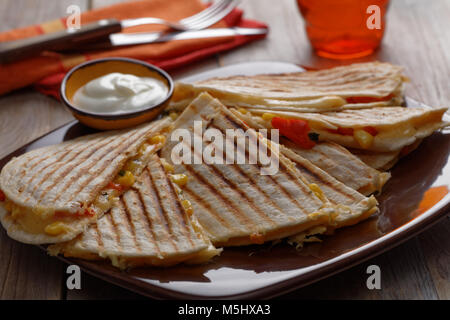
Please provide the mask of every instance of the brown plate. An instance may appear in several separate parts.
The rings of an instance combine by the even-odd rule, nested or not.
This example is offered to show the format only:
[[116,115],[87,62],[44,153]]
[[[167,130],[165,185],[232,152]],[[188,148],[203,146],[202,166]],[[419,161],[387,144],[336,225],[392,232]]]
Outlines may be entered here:
[[[332,275],[392,248],[411,237],[421,232],[446,215],[450,208],[450,164],[449,160],[450,146],[450,133],[435,133],[423,141],[419,148],[401,160],[392,170],[392,177],[379,198],[381,211],[379,215],[354,226],[337,230],[334,235],[326,238],[322,243],[310,244],[300,252],[285,244],[226,248],[221,256],[214,259],[212,263],[196,266],[187,266],[183,265],[170,268],[143,268],[125,272],[119,271],[106,262],[92,262],[75,259],[62,259],[68,263],[77,264],[85,271],[100,278],[144,295],[157,298],[267,298],[282,294]],[[301,70],[296,65],[273,62],[261,62],[236,65],[217,69],[185,79],[185,81],[193,81],[212,77],[245,74],[292,72]],[[0,161],[0,169],[13,157],[36,148],[65,141],[94,131],[74,121],[50,133],[19,149]],[[412,107],[420,104],[407,98],[407,106]]]

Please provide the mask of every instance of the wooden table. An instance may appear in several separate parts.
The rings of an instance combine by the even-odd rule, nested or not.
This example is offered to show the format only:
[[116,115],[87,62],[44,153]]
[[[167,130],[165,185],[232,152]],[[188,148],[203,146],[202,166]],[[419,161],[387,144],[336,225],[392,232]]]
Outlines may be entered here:
[[[282,298],[302,299],[450,299],[450,222],[448,217],[416,237],[381,255],[337,275],[286,295]],[[430,105],[450,106],[450,19],[450,1],[394,0],[389,10],[387,33],[381,50],[368,59],[377,59],[402,65],[411,79],[406,94]],[[138,295],[84,274],[82,278],[82,290],[67,290],[65,284],[65,265],[54,258],[50,258],[36,247],[21,244],[8,238],[2,228],[0,232],[0,299],[108,299],[143,298]],[[247,17],[267,22],[271,29],[267,39],[203,61],[172,73],[176,78],[234,63],[261,60],[284,61],[314,67],[329,66],[337,62],[318,58],[312,53],[303,30],[303,22],[299,15],[294,0],[243,0],[242,6]],[[0,158],[26,143],[71,120],[72,116],[62,108],[59,102],[28,89],[22,89],[0,98]],[[84,10],[118,2],[109,0],[68,0],[52,1],[50,6],[48,0],[2,0],[0,7],[0,31],[53,19],[65,15],[67,5],[77,4]],[[367,278],[366,267],[372,264],[380,265],[382,275],[382,290],[368,290],[365,283]]]

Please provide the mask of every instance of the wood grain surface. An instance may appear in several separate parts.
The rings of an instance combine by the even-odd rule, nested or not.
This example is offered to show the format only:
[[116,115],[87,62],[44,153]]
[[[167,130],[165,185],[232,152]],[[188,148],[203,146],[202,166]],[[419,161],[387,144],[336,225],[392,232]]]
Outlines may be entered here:
[[[449,273],[450,257],[450,220],[447,216],[443,221],[403,244],[379,256],[332,277],[280,297],[287,299],[450,299],[450,277]],[[403,65],[411,81],[407,88],[408,95],[427,104],[435,106],[450,106],[450,87],[448,82],[450,73],[450,0],[431,1],[415,0],[394,0],[389,9],[387,30],[381,49],[371,56],[355,61],[380,60]],[[18,243],[8,238],[2,228],[0,234],[0,299],[139,299],[143,297],[85,274],[82,278],[82,290],[67,290],[65,284],[66,278],[65,265],[35,247]],[[178,78],[222,66],[246,61],[284,61],[315,68],[327,67],[353,61],[340,62],[316,57],[312,51],[305,35],[303,23],[294,0],[243,0],[240,7],[244,9],[246,17],[265,21],[270,27],[270,34],[266,40],[253,43],[180,69],[171,74]],[[42,95],[28,87],[0,97],[0,158],[26,143],[71,120],[72,116],[55,100]],[[64,15],[68,4],[78,4],[83,10],[120,2],[116,0],[2,0],[0,6],[0,31],[53,19]],[[366,286],[366,267],[372,264],[380,265],[382,275],[382,290],[368,290]]]

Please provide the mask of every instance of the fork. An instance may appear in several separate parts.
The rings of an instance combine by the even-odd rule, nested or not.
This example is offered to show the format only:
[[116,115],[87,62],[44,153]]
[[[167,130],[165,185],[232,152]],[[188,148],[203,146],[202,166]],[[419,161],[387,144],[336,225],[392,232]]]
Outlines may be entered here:
[[146,18],[128,19],[121,21],[122,28],[148,24],[157,24],[164,25],[172,29],[177,31],[200,30],[208,27],[219,21],[231,12],[235,8],[239,1],[237,0],[219,0],[204,10],[192,16],[182,19],[177,22],[171,22],[163,19],[150,17]]
[[231,12],[235,8],[239,1],[237,0],[220,0],[215,2],[210,6],[199,13],[175,22],[170,22],[163,19],[149,17],[133,19],[126,19],[121,21],[114,19],[106,19],[82,26],[76,30],[67,30],[45,34],[40,36],[20,40],[5,42],[0,42],[0,63],[7,63],[35,55],[37,55],[43,51],[60,51],[76,47],[79,48],[84,44],[89,43],[107,38],[111,34],[121,32],[123,28],[141,25],[154,24],[161,24],[178,31],[198,30],[207,28],[219,21]]

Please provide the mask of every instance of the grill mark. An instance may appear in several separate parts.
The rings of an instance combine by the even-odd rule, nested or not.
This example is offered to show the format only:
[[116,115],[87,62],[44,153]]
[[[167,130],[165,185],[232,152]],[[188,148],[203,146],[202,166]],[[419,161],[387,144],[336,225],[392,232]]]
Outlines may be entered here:
[[[76,143],[71,143],[66,146],[66,147],[59,151],[54,154],[51,154],[43,158],[39,159],[38,160],[29,170],[32,170],[44,161],[49,159],[57,155],[60,155],[56,160],[51,162],[45,166],[40,170],[33,175],[26,183],[27,184],[31,184],[34,179],[36,178],[39,173],[41,173],[54,163],[59,161],[69,154],[74,150],[74,148],[70,148]],[[83,148],[82,150],[75,153],[75,156],[79,155],[82,151],[87,149],[87,148]],[[88,144],[88,148],[89,148],[95,143],[95,141]],[[33,188],[31,195],[35,192],[35,188]],[[74,157],[68,160],[71,161]],[[39,180],[42,182],[43,179]]]
[[[261,188],[258,185],[251,176],[247,174],[243,171],[241,167],[237,166],[234,166],[241,175],[245,177],[252,182],[253,185],[259,192],[264,194],[265,198],[271,202],[274,207],[278,209],[279,212],[283,213],[283,211],[273,199]],[[244,156],[247,162],[248,160],[249,162],[249,153],[246,147],[244,150]],[[233,141],[234,148],[237,152],[242,154],[242,150],[240,150],[237,146],[237,142]],[[210,127],[220,130],[218,127],[213,124]],[[288,219],[290,220],[293,218],[289,216],[288,215]],[[259,163],[258,165],[257,163],[258,167],[260,167]],[[260,141],[258,137],[258,141]]]
[[145,222],[143,223],[144,227],[144,228],[149,236],[151,237],[151,241],[155,248],[157,252],[158,256],[163,256],[158,244],[158,241],[156,241],[156,236],[154,233],[153,228],[153,224],[146,209],[142,195],[140,191],[140,190],[137,192],[138,204],[141,210],[141,214],[143,217]]
[[[149,177],[149,173],[144,171],[141,176],[143,179],[143,184],[148,192],[143,191],[139,188],[138,192],[142,200],[144,199],[144,194],[147,194],[150,199],[151,203],[151,208],[155,209],[158,221],[155,222],[158,224],[164,226],[166,232],[161,236],[164,241],[169,241],[174,249],[176,250],[176,246],[173,242],[173,240],[170,236],[168,227],[166,222],[161,211],[160,205],[157,201],[153,189],[152,191],[151,182]],[[144,206],[147,219],[151,222],[150,212],[147,208],[145,201],[143,200],[142,203]],[[151,223],[150,226],[156,240],[158,236],[153,229],[153,226],[155,223]],[[146,174],[146,179],[144,174]],[[147,170],[149,169],[144,169]]]
[[[39,197],[39,204],[43,200],[44,196],[57,185],[61,182],[64,183],[57,195],[53,202],[56,202],[63,193],[72,182],[80,176],[80,172],[76,176],[67,181],[61,180],[56,180],[49,186],[43,191]],[[87,156],[78,160],[78,162],[72,164],[65,167],[65,170],[61,174],[61,176],[65,176],[71,171],[79,165],[91,157],[95,153],[100,150],[103,150],[104,147],[109,145],[109,141],[105,141],[101,146],[95,147],[93,149]],[[106,152],[105,152],[99,156],[100,159],[110,152],[112,151],[110,149],[106,149]],[[82,169],[89,169],[97,163],[93,161],[88,168],[82,166]]]
[[[94,236],[97,242],[98,246],[100,250],[104,249],[104,245],[103,240],[100,234],[100,232],[98,228],[98,224],[96,223],[94,223],[93,228],[95,232],[95,234]],[[107,218],[106,214],[105,217],[106,218]]]
[[[38,172],[37,172],[28,180],[27,184],[31,184],[38,174],[42,173],[45,170],[50,166],[58,162],[67,155],[71,153],[73,149],[69,150],[67,150],[64,154],[54,161],[50,163],[44,167]],[[38,181],[30,194],[30,195],[34,195],[38,186],[52,175],[60,168],[65,164],[61,164],[61,165],[54,170],[53,170],[49,172]],[[66,164],[69,162],[73,160],[84,151],[85,151],[92,147],[97,142],[93,142],[87,145],[87,147],[82,149],[75,152],[71,158],[67,159],[66,160]],[[102,142],[105,139],[101,139],[98,143]]]
[[[124,195],[123,196],[123,202],[125,217],[127,221],[127,223],[123,223],[128,231],[128,232],[132,237],[133,241],[138,252],[142,251],[141,247],[137,240],[136,236],[136,232],[134,224],[132,220],[131,213],[131,211],[128,205]],[[136,192],[132,191],[130,191],[134,194]]]
[[[113,229],[112,233],[113,233],[118,247],[118,251],[119,251],[123,252],[123,248],[121,243],[121,239],[118,227],[117,226],[112,213],[112,209],[110,213],[110,214],[104,216],[108,217],[111,223],[111,225]],[[122,213],[124,209],[123,206],[122,201],[121,200],[118,204],[118,211],[119,209]]]
[[[195,246],[191,238],[191,234],[188,232],[188,228],[189,222],[185,220],[187,219],[187,215],[184,209],[180,203],[176,194],[173,186],[171,181],[169,181],[168,177],[165,173],[164,168],[159,157],[158,156],[157,163],[159,169],[159,173],[162,174],[163,178],[165,181],[165,185],[168,186],[168,193],[171,200],[169,204],[174,212],[176,212],[177,219],[180,224],[182,228],[182,232],[189,241],[192,247],[196,247]],[[157,191],[159,194],[159,187]]]
[[[49,155],[42,160],[38,158],[42,155],[37,155],[33,156],[29,159],[26,160],[28,164],[31,164],[31,167],[23,167],[19,176],[21,178],[23,178],[25,175],[27,171],[27,170],[24,169],[32,170],[42,161],[44,161],[51,157],[53,155]],[[22,161],[18,163],[19,165],[23,163],[24,159],[19,159]],[[34,163],[31,162],[35,160],[37,161]]]
[[[125,143],[126,144],[122,148],[117,151],[115,157],[116,157],[123,153],[123,151],[127,149],[129,145],[128,141],[124,141],[127,139],[129,140],[133,139],[137,141],[148,134],[150,134],[148,130],[136,137],[135,139],[134,136],[140,133],[139,131],[135,132],[131,137],[128,137],[122,140],[119,144]],[[87,180],[79,189],[72,194],[71,198],[69,198],[66,202],[66,203],[72,201],[77,194],[81,193],[84,189],[89,183],[91,181]],[[109,162],[105,162],[101,168],[98,171],[103,172],[109,164]],[[89,171],[95,164],[94,162],[86,171]],[[140,144],[136,147],[136,151],[138,149],[141,144]],[[58,197],[61,195],[64,193],[59,193]],[[128,160],[126,159],[125,158],[124,163]],[[80,174],[78,174],[77,178],[79,178]],[[133,144],[135,143],[131,143],[131,145]],[[109,154],[110,152],[106,153]],[[99,189],[99,187],[96,188]],[[104,157],[103,155],[102,158]]]
[[[77,180],[81,177],[88,171],[98,163],[93,162],[87,167],[83,166],[76,176],[65,182],[61,189],[53,201],[56,202],[64,193],[70,186],[72,182]],[[130,137],[122,138],[118,144],[121,145],[125,144],[121,149],[117,150],[116,146],[113,146],[108,149],[104,150],[102,154],[97,157],[102,160],[106,155],[112,154],[110,153],[116,152],[116,156],[120,155],[125,149],[129,147],[126,140],[133,138],[136,133],[135,133]],[[72,193],[70,197],[65,203],[72,201],[76,195],[82,192],[85,187],[90,183],[90,180],[86,180],[85,183],[78,187],[78,189]],[[110,163],[109,161],[103,161],[103,165],[99,169],[100,172],[103,172]],[[70,170],[73,170],[77,165],[76,163]],[[106,145],[108,145],[108,141],[102,148],[97,150],[101,150]],[[47,188],[46,192],[52,189]],[[54,184],[51,188],[52,188],[56,185]]]
[[[303,172],[307,175],[312,176],[313,179],[320,184],[327,186],[335,192],[340,194],[352,200],[356,200],[356,198],[352,195],[348,193],[335,188],[333,183],[330,183],[326,181],[318,174],[312,170],[308,168],[300,162],[296,160],[292,159],[291,159],[296,165],[297,169],[301,172]],[[343,183],[341,182],[345,187],[350,188]],[[325,170],[322,171],[326,172]]]
[[[44,170],[48,168],[51,165],[58,161],[59,161],[71,151],[67,151],[65,150],[60,152],[60,153],[64,153],[54,161],[45,166],[40,170],[34,173],[28,180],[23,183],[26,185],[30,185],[35,178]],[[35,163],[29,168],[26,169],[28,170],[22,169],[21,174],[18,179],[18,180],[24,178],[25,175],[27,171],[31,171],[40,164],[44,161],[56,155],[49,155],[43,159],[39,159],[37,155],[34,159],[37,159],[36,163]],[[35,191],[36,187],[35,186],[24,201],[28,201]]]
[[[341,195],[345,198],[349,199],[353,201],[357,201],[355,200],[357,199],[350,194],[343,192],[338,189],[334,188],[334,185],[323,180],[317,175],[304,167],[300,168],[297,169],[302,172],[307,172],[305,173],[308,177],[309,175],[313,181],[311,182],[319,184],[319,188],[322,184],[323,185],[327,187],[332,190],[332,191]],[[327,200],[331,202],[332,204],[336,204],[338,203],[330,199],[327,196]],[[296,164],[298,164],[297,161]]]
[[173,238],[174,237],[178,240],[176,236],[172,231],[172,227],[166,211],[162,204],[159,193],[157,192],[157,188],[155,184],[155,182],[151,174],[149,169],[147,168],[148,173],[148,177],[151,184],[151,188],[152,198],[153,202],[158,204],[158,211],[159,215],[162,219],[161,220],[166,227],[166,230],[169,238],[175,250],[177,251],[179,250],[177,245]]
[[[29,201],[30,197],[32,197],[37,191],[39,186],[51,176],[58,170],[67,164],[68,163],[64,164],[60,164],[60,165],[55,167],[52,171],[49,172],[38,181],[40,182],[37,182],[32,191],[25,201]],[[77,156],[84,151],[82,150],[73,156],[71,159],[70,159],[66,161],[71,161]],[[62,157],[61,158],[54,162],[50,164],[44,168],[42,169],[44,170],[51,165],[53,165],[59,161]],[[83,158],[79,160],[85,160],[85,158]],[[32,178],[36,177],[37,173],[36,173],[34,177]],[[56,183],[61,181],[56,180],[58,181]],[[42,199],[42,196],[39,198]],[[28,182],[31,183],[31,182],[32,181]]]
[[[213,186],[202,176],[198,174],[190,167],[183,164],[182,165],[190,174],[193,177],[199,181],[205,186],[206,186],[210,193],[213,194],[221,200],[225,207],[227,207],[230,211],[234,212],[234,216],[241,224],[245,226],[247,230],[254,230],[252,223],[248,218],[248,217],[243,214],[241,214],[239,210],[228,200],[226,196],[225,196],[217,189]],[[202,198],[201,203],[206,203]],[[202,196],[197,196],[200,198]]]
[[[254,201],[254,200],[247,196],[247,194],[240,189],[238,185],[229,179],[218,169],[216,165],[208,165],[208,167],[212,169],[218,179],[224,181],[235,193],[239,194],[242,198],[246,199],[249,206],[263,219],[267,222],[269,222],[272,226],[276,226],[274,222]],[[233,164],[229,166],[233,168],[239,172],[240,169],[238,165]],[[251,181],[256,188],[256,185],[248,176],[244,175],[247,179]],[[195,151],[191,144],[191,150],[195,155]],[[235,150],[237,150],[236,143],[232,142],[234,143]],[[241,173],[242,175],[242,170]]]
[[[268,176],[277,187],[281,189],[288,199],[293,203],[297,203],[297,205],[302,211],[306,212],[305,208],[303,207],[297,199],[293,198],[287,190],[270,175],[268,175]],[[247,148],[245,148],[245,156],[248,160],[250,156]],[[210,127],[217,128],[215,129],[222,130],[221,128],[220,128],[212,124]],[[262,167],[258,160],[256,165],[260,168],[262,168]],[[237,146],[235,142],[233,142],[236,149],[237,149]],[[306,191],[305,193],[310,194],[310,190],[308,189],[307,193]],[[279,165],[282,165],[281,161],[279,161]],[[280,169],[279,172],[281,174],[283,173]],[[295,181],[297,182],[297,177],[295,177]],[[260,141],[258,136],[257,138],[259,142]],[[292,180],[287,179],[291,182]],[[306,189],[302,188],[304,192],[304,190]]]
[[[235,230],[232,226],[227,223],[219,214],[215,213],[213,209],[211,207],[207,202],[203,202],[201,198],[189,187],[189,182],[184,188],[183,190],[188,194],[188,197],[192,199],[195,198],[195,203],[198,203],[199,206],[201,206],[208,211],[213,218],[224,227],[227,229]],[[202,226],[207,232],[208,230],[206,227],[202,225]]]
[[[269,218],[269,217],[265,212],[261,210],[261,208],[254,203],[254,200],[249,197],[240,189],[238,185],[237,185],[229,179],[224,176],[222,172],[221,172],[214,166],[210,166],[216,176],[220,178],[236,193],[240,195],[243,199],[247,200],[248,205],[265,221],[270,223],[272,226],[276,226],[273,220]],[[234,168],[236,168],[236,165],[230,165]]]
[[[55,155],[55,154],[49,154],[41,158],[39,157],[42,157],[42,153],[39,153],[27,160],[27,165],[30,165],[31,164],[31,167],[30,166],[26,166],[26,168],[31,169],[32,169],[40,163]],[[75,144],[72,141],[67,143],[66,144],[61,150],[59,150],[56,154],[62,152],[74,150],[70,148]],[[32,164],[31,163],[31,162],[35,160],[36,160],[36,162]],[[37,150],[34,150],[34,153],[37,153]],[[46,149],[49,147],[45,147],[42,149]],[[40,150],[41,152],[41,149],[37,149]]]
[[[275,207],[280,213],[284,214],[283,211],[278,205],[267,193],[267,192],[262,189],[249,174],[245,173],[240,167],[237,167],[237,169],[240,175],[245,177],[251,181],[253,185],[259,192],[263,194],[266,200],[266,202],[270,202],[274,208]],[[288,216],[289,219],[292,219],[290,218],[292,217]]]
[[[287,168],[285,168],[286,174],[290,177],[292,178],[289,180],[293,182],[304,191],[304,193],[311,193],[311,190],[299,179]],[[280,165],[285,165],[281,163],[281,161],[280,160]],[[319,200],[321,203],[323,202]]]
[[[345,170],[345,176],[349,176],[353,177],[353,172],[349,169],[345,167],[340,166],[338,163],[331,158],[329,157],[324,153],[318,150],[315,151],[320,154],[322,156],[330,161],[334,166],[339,167],[344,170]],[[338,180],[340,180],[336,178],[337,177],[334,177]],[[354,179],[351,180],[354,181]],[[341,181],[342,183],[344,182],[342,181]],[[325,169],[324,171],[326,171]]]

